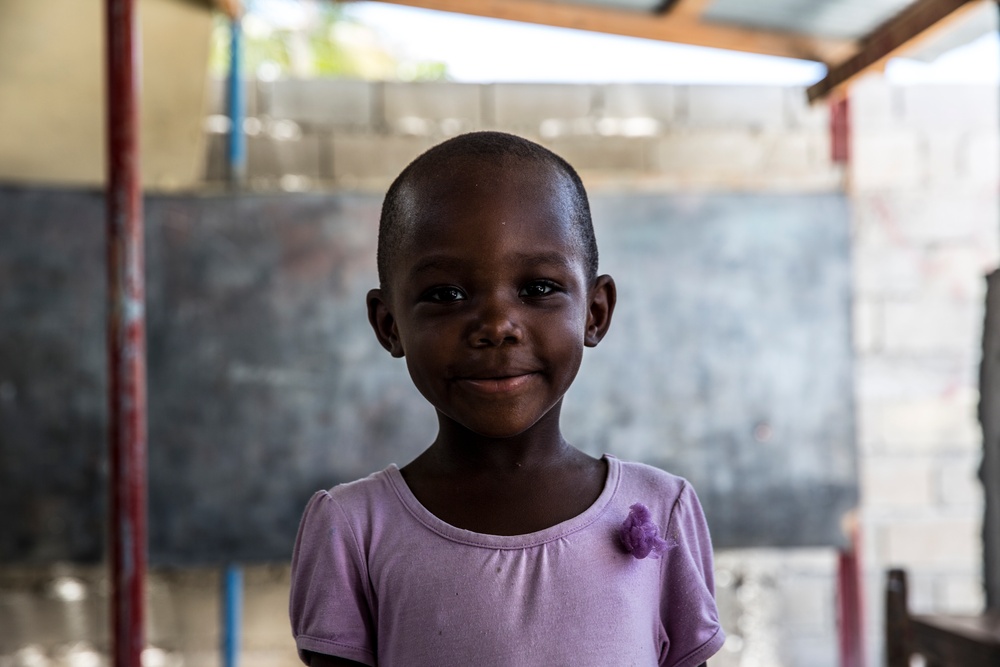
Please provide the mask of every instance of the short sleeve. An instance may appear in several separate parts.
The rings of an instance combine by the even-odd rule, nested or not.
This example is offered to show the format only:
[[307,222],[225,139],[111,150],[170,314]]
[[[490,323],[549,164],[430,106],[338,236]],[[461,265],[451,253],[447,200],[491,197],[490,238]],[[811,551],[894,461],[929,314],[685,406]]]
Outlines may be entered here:
[[344,658],[374,666],[376,662],[372,602],[364,556],[352,527],[339,503],[325,490],[315,494],[307,505],[299,529],[292,558],[289,612],[293,634],[300,657],[306,663],[305,650]]
[[720,649],[726,638],[720,624],[714,594],[713,556],[709,530],[698,498],[690,484],[685,483],[673,507],[667,531],[668,549],[663,558],[661,610],[661,619],[668,640],[659,664],[671,667],[693,667],[703,663]]

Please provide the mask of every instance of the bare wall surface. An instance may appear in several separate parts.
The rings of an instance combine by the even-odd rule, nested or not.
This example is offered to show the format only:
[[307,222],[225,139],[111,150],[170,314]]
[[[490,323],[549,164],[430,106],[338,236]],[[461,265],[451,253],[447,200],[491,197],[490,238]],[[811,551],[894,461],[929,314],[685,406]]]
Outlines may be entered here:
[[[406,378],[405,368],[376,345],[365,318],[364,295],[376,282],[374,259],[379,197],[351,194],[147,197],[151,553],[155,563],[287,560],[302,507],[311,492],[415,457],[434,437],[434,415]],[[620,311],[609,338],[589,356],[564,410],[568,437],[589,450],[648,462],[691,477],[704,502],[718,546],[837,544],[841,514],[854,505],[846,209],[841,196],[600,196],[593,200],[605,269],[617,275],[621,290]],[[0,209],[6,212],[0,236],[0,433],[0,513],[8,519],[0,539],[0,562],[98,559],[103,541],[104,390],[102,197],[93,193],[2,188]]]
[[[3,0],[0,4],[0,179],[22,183],[95,185],[105,180],[105,128],[104,3],[99,0]],[[206,9],[174,0],[142,0],[138,5],[143,62],[141,86],[142,171],[145,185],[167,190],[191,186],[201,179],[204,139],[201,126],[212,16]]]

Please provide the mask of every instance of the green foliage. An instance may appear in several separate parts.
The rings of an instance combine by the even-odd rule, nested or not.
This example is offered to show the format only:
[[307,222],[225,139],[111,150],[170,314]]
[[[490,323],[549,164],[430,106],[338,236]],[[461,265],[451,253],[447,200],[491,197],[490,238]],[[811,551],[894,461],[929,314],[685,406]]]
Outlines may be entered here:
[[[386,47],[370,28],[344,16],[340,7],[333,3],[322,3],[317,18],[302,30],[292,30],[270,26],[251,13],[243,18],[244,65],[247,76],[339,77],[372,80],[446,80],[448,76],[446,64],[438,62],[414,61]],[[227,76],[229,67],[230,25],[226,17],[218,15],[212,35],[209,64],[210,74],[217,77]]]

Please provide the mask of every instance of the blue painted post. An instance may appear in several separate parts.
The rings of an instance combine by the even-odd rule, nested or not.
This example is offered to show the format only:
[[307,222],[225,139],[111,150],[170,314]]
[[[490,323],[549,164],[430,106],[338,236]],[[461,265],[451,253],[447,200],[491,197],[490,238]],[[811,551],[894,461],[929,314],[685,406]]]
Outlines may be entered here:
[[223,595],[223,616],[222,620],[223,634],[222,639],[223,667],[238,667],[242,632],[243,580],[243,575],[241,567],[230,564],[224,572]]
[[230,186],[239,187],[245,182],[247,170],[247,155],[245,134],[243,130],[245,114],[245,97],[242,74],[243,66],[243,45],[241,16],[237,15],[230,20],[231,36],[229,77],[228,82],[228,114],[231,121],[228,146],[228,171]]

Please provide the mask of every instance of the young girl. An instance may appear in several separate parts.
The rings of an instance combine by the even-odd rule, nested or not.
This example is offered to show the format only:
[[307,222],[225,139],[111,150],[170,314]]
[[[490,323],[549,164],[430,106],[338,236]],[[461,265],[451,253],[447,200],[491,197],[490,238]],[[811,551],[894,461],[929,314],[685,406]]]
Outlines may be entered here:
[[308,665],[451,666],[663,665],[693,667],[705,662],[724,642],[714,602],[711,541],[697,497],[687,481],[645,465],[586,455],[564,440],[559,423],[562,400],[579,370],[584,347],[596,346],[608,331],[617,297],[612,278],[597,274],[597,251],[586,194],[578,175],[564,160],[535,143],[505,133],[481,132],[452,138],[421,155],[400,174],[385,196],[379,230],[378,262],[380,287],[368,293],[368,317],[378,340],[394,357],[404,357],[413,383],[438,413],[438,436],[422,454],[403,468],[392,466],[365,479],[316,493],[306,508],[293,554],[290,614],[299,654]]

